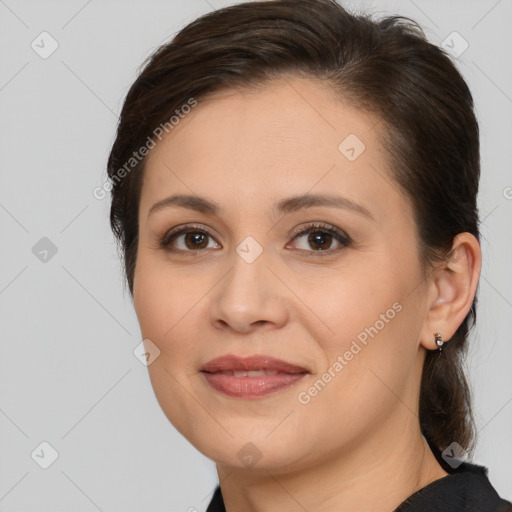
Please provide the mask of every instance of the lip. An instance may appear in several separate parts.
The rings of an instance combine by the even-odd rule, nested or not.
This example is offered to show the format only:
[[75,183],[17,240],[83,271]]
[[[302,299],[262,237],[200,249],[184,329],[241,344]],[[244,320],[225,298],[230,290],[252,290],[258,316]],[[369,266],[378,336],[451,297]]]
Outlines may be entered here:
[[[217,391],[229,396],[248,399],[261,397],[281,390],[290,386],[310,373],[309,369],[266,355],[258,355],[243,357],[232,355],[227,355],[213,359],[202,366],[201,372],[208,384]],[[262,369],[266,374],[257,373],[243,376],[234,374],[234,372],[256,372]]]
[[220,356],[209,361],[202,366],[201,371],[210,373],[214,373],[222,371],[250,371],[264,369],[262,370],[276,371],[289,374],[305,373],[309,373],[308,369],[288,362],[280,359],[265,355],[242,356],[230,355]]

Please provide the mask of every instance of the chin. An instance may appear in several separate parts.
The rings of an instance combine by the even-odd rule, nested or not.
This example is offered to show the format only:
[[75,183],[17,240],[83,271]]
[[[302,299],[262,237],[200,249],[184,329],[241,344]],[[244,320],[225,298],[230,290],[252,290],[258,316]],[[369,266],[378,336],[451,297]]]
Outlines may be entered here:
[[[236,432],[229,430],[233,435],[232,439],[226,432],[221,439],[216,439],[211,436],[200,436],[200,438],[187,438],[191,443],[205,456],[220,465],[238,469],[245,469],[253,471],[263,470],[275,473],[296,467],[307,457],[307,453],[302,453],[298,448],[301,444],[301,438],[295,439],[286,432],[270,434],[270,436],[251,436],[242,431]],[[266,430],[266,435],[272,430]]]

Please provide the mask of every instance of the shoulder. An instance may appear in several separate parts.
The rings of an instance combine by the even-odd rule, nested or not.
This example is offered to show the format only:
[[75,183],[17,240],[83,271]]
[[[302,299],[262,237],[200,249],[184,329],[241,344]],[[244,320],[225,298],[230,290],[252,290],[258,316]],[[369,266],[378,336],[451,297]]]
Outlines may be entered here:
[[489,480],[487,467],[465,462],[461,464],[457,469],[453,469],[448,475],[435,481],[413,494],[398,507],[394,512],[417,512],[435,510],[439,512],[512,512],[512,503],[499,496]]
[[[415,493],[405,500],[394,512],[442,512],[512,512],[512,503],[500,497],[488,479],[488,468],[470,463],[464,463],[446,476],[433,482]],[[206,512],[226,512],[220,488],[217,486],[208,507]]]

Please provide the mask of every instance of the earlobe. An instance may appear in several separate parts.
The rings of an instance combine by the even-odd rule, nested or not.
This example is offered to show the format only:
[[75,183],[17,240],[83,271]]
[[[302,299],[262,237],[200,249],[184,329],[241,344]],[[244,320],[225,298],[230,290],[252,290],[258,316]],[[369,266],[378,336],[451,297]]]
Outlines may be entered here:
[[421,336],[421,344],[428,350],[436,350],[440,347],[436,342],[435,333],[441,333],[442,341],[449,343],[450,339],[455,333],[469,312],[473,302],[479,279],[481,268],[481,249],[478,241],[471,233],[459,233],[454,239],[451,252],[445,261],[434,269],[431,278],[431,291],[426,320]]

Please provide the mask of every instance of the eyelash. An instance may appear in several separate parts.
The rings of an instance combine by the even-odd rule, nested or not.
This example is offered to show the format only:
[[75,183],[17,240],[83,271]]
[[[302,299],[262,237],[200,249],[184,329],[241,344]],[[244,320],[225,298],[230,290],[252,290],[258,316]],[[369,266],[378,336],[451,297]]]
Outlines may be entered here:
[[[348,247],[352,245],[352,240],[347,234],[331,225],[318,222],[316,222],[291,233],[292,240],[308,234],[317,232],[322,233],[326,233],[333,236],[335,240],[339,242],[342,247]],[[177,253],[188,253],[194,255],[206,249],[190,250],[174,249],[170,248],[170,243],[181,235],[191,233],[200,233],[213,238],[208,232],[194,225],[187,225],[175,231],[172,230],[165,234],[160,243],[161,248],[168,252]],[[297,250],[310,253],[314,256],[319,256],[330,255],[342,249],[314,250],[311,251],[302,249]]]

